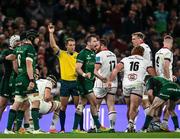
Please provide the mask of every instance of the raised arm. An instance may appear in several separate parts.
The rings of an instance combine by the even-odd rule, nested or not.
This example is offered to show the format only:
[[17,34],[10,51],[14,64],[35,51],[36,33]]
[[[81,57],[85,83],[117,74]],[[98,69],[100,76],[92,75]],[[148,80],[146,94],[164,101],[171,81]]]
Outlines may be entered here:
[[54,36],[54,29],[55,31],[54,24],[53,26],[51,22],[48,26],[49,36],[50,41],[50,45],[53,50],[55,54],[59,53],[60,50],[57,44],[56,43]]

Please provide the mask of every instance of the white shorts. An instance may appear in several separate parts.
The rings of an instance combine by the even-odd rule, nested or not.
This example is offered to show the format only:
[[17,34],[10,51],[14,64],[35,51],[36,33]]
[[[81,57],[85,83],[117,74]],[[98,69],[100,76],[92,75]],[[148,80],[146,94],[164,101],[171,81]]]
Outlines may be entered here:
[[129,94],[134,94],[139,96],[142,97],[144,91],[143,84],[136,84],[134,85],[124,86],[123,89],[123,94],[125,97],[129,97],[131,95]]
[[111,89],[98,87],[94,87],[96,88],[93,88],[94,93],[97,99],[98,98],[103,98],[108,94],[110,94],[115,95],[117,91],[117,87],[112,87]]
[[39,113],[44,115],[45,114],[49,113],[49,111],[50,113],[53,106],[52,102],[51,101],[49,102],[43,101],[45,100],[40,100],[40,102]]

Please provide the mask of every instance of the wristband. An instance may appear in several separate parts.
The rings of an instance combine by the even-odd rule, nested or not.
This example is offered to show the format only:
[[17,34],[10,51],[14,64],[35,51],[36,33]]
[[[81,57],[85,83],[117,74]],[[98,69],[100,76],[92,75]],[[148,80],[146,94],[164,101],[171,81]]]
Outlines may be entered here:
[[34,82],[34,79],[30,79],[30,82]]
[[83,73],[82,76],[85,77],[86,75],[86,73]]

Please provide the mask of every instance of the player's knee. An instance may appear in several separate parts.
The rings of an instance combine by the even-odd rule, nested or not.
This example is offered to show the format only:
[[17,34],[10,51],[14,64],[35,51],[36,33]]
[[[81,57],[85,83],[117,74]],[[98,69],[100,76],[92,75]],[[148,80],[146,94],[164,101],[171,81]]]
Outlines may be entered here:
[[77,108],[76,109],[76,113],[82,114],[84,107],[82,104],[78,104]]
[[108,107],[109,111],[115,111],[115,109],[114,105],[109,105]]
[[38,93],[34,93],[36,94],[32,94],[28,95],[28,100],[29,98],[30,102],[40,101],[40,98]]
[[65,111],[66,111],[67,105],[62,105],[61,103],[60,110]]

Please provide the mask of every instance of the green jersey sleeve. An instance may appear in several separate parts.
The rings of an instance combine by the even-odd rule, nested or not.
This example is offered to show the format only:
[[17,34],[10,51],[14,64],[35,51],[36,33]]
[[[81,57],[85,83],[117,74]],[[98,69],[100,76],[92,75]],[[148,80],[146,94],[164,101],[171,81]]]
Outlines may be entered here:
[[29,45],[27,50],[26,57],[32,59],[32,61],[35,57],[35,53],[36,54],[33,46]]
[[82,50],[78,55],[77,58],[77,63],[84,63],[84,62],[86,58],[86,56]]

